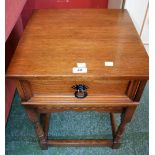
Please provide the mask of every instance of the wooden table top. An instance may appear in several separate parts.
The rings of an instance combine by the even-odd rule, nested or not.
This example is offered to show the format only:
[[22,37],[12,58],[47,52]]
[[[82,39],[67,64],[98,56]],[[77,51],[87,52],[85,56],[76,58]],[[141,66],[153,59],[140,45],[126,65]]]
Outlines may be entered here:
[[[38,78],[67,77],[81,77],[118,78],[125,78],[148,79],[148,56],[136,31],[127,11],[125,10],[94,9],[56,10],[35,10],[27,25],[13,57],[9,66],[6,76],[13,78]],[[72,74],[72,68],[77,66],[76,64],[81,62],[85,62],[87,66],[88,72],[81,74]],[[114,65],[113,67],[106,67],[104,64],[105,61],[113,61]]]

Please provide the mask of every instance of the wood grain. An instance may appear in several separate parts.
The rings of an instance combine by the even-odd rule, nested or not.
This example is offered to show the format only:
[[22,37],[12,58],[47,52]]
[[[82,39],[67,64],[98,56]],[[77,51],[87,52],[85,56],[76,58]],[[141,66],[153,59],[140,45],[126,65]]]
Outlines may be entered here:
[[67,140],[48,140],[48,145],[55,146],[77,146],[75,147],[80,146],[95,146],[93,147],[98,146],[107,146],[111,147],[112,145],[112,140],[81,140],[77,139],[71,140],[65,139]]
[[78,99],[74,97],[62,97],[40,96],[35,96],[37,97],[33,97],[27,102],[22,102],[22,105],[26,107],[30,107],[41,113],[58,112],[69,110],[82,112],[83,111],[89,111],[108,112],[123,112],[125,108],[130,107],[136,106],[140,103],[136,102],[132,102],[129,98],[124,96],[120,97],[116,96],[116,97],[109,96],[105,97],[101,96],[90,96],[86,98],[82,99]]
[[[36,10],[31,17],[17,48],[9,67],[6,75],[7,77],[18,78],[56,78],[73,77],[78,79],[80,77],[84,78],[97,77],[102,79],[107,78],[111,79],[122,78],[148,79],[148,57],[146,52],[130,18],[126,10],[88,9],[78,9],[74,10]],[[75,67],[77,62],[86,62],[88,69],[88,74],[72,74],[72,68]],[[114,61],[114,67],[104,67],[104,61]]]
[[74,96],[74,94],[75,90],[71,87],[74,85],[79,84],[85,84],[87,87],[88,85],[88,95],[109,95],[107,94],[116,95],[125,95],[126,90],[129,82],[128,80],[95,80],[91,81],[87,80],[76,80],[78,81],[70,80],[30,80],[31,87],[31,91],[32,91],[34,95],[41,95],[45,94],[54,95],[61,95],[59,96],[69,95]]
[[[35,10],[25,30],[10,64],[7,72],[6,77],[17,80],[17,87],[22,100],[22,104],[25,108],[28,114],[30,120],[34,125],[41,149],[47,149],[48,145],[55,146],[111,146],[116,149],[119,148],[126,125],[130,122],[137,106],[148,78],[148,56],[130,18],[126,10],[83,9],[72,10]],[[81,112],[86,111],[90,111],[107,112],[111,113],[111,120],[113,140],[48,140],[47,135],[49,123],[49,116],[51,112],[62,112],[60,111],[72,110]],[[81,99],[74,97],[74,91],[71,87],[77,84],[84,84],[88,86],[88,97]],[[72,68],[76,66],[78,62],[85,62],[89,71],[84,74],[72,74]],[[114,117],[114,113],[121,113],[121,122],[117,129]],[[106,67],[104,64],[105,61],[113,61],[114,67]],[[44,114],[44,122],[42,127],[39,119],[40,114]]]

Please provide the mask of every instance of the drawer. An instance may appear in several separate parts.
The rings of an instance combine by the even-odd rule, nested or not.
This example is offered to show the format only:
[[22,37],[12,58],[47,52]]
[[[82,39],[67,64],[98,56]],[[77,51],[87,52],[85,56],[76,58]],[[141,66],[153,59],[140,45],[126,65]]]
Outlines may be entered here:
[[100,95],[125,95],[129,82],[128,80],[102,80],[84,81],[78,81],[67,80],[63,81],[59,80],[32,80],[30,81],[29,81],[31,89],[32,94],[35,95],[51,95],[62,96],[66,95],[73,96],[75,91],[72,87],[75,85],[82,84],[83,84],[88,87],[87,92],[89,96]]

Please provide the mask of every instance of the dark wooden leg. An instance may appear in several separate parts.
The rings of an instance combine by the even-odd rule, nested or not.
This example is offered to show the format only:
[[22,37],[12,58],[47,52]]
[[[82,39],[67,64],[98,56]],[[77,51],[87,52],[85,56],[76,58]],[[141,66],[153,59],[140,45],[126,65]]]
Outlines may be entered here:
[[25,108],[27,113],[30,120],[34,125],[36,133],[37,136],[39,141],[40,147],[44,150],[48,149],[47,140],[44,132],[42,127],[40,123],[40,114],[38,113],[33,109]]
[[111,125],[112,129],[112,133],[113,137],[115,136],[117,128],[117,125],[116,125],[114,113],[110,113]]
[[45,114],[44,119],[44,123],[43,127],[45,135],[45,138],[48,139],[48,132],[50,119],[51,114],[50,113],[46,113],[48,114]]
[[113,144],[112,148],[114,149],[118,149],[120,146],[122,137],[127,123],[124,119],[119,126],[114,137]]
[[132,118],[134,112],[136,108],[135,106],[133,107],[129,107],[125,109],[125,110],[121,115],[121,121],[120,125],[119,125],[115,135],[113,139],[113,144],[112,148],[114,149],[118,149],[120,146],[122,137],[125,130],[125,128],[128,122],[130,122]]

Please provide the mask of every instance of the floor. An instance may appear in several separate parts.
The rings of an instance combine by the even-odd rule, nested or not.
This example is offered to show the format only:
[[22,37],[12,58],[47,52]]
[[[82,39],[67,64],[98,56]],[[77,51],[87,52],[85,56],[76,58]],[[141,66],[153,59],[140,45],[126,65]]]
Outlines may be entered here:
[[[16,93],[13,102],[10,114],[6,128],[6,155],[148,155],[149,153],[149,95],[148,97],[149,89],[148,82],[141,99],[141,103],[137,110],[131,123],[127,126],[125,134],[120,149],[114,150],[110,148],[106,147],[49,147],[49,149],[44,151],[40,150],[34,131],[33,126],[29,121],[27,116],[23,108],[20,104],[20,99],[17,92]],[[84,112],[80,113],[76,112],[71,112],[67,111],[62,113],[53,113],[51,116],[51,120],[49,132],[49,137],[56,138],[54,139],[61,138],[89,138],[110,138],[111,136],[110,118],[108,113],[88,112]],[[121,120],[118,114],[116,116],[118,122]]]

